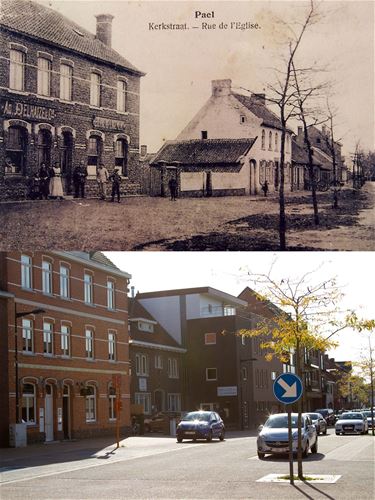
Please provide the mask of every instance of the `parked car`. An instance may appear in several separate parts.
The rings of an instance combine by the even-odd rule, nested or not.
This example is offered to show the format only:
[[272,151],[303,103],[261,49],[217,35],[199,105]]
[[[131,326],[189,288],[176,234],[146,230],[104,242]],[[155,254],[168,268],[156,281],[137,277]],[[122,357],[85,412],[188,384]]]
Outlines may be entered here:
[[333,410],[329,408],[324,408],[326,409],[315,409],[314,412],[316,413],[320,413],[326,421],[328,426],[330,425],[334,425],[335,423],[335,416]]
[[198,439],[205,439],[209,442],[214,438],[219,438],[222,442],[225,437],[225,428],[224,423],[218,413],[210,411],[194,411],[186,414],[179,423],[176,430],[177,441],[181,442],[185,439],[193,439],[194,441]]
[[[262,427],[261,425],[257,440],[257,451],[259,459],[263,459],[266,454],[281,454],[289,452],[288,427],[288,418],[287,413],[271,415]],[[308,414],[302,414],[302,452],[304,457],[306,457],[310,449],[312,453],[317,453],[318,449],[318,436],[316,428]],[[298,413],[291,413],[292,422],[293,452],[297,452],[298,427],[297,429]]]
[[169,433],[169,416],[161,412],[160,412],[150,417],[145,417],[144,422],[144,430],[147,434],[147,432],[156,432]]
[[[368,425],[368,429],[372,429],[373,425],[372,417],[370,408],[365,410],[362,411],[362,412],[365,416],[367,420]],[[374,426],[375,424],[375,410],[373,411],[374,421]]]
[[336,435],[348,433],[359,433],[363,434],[368,433],[368,426],[367,419],[362,412],[346,412],[341,415],[339,420],[335,423],[335,429]]
[[309,416],[310,416],[311,419],[317,430],[317,434],[319,435],[321,433],[325,435],[327,434],[327,423],[326,421],[320,413],[311,413],[309,412],[305,414]]

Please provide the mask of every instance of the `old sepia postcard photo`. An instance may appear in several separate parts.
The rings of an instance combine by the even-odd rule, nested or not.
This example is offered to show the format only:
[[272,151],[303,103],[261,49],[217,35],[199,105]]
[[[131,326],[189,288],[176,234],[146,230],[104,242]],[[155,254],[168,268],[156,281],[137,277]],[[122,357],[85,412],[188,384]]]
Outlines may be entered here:
[[375,178],[374,129],[374,2],[365,1],[140,1],[2,0],[0,6],[0,107],[0,249],[53,247],[78,250],[373,250]]

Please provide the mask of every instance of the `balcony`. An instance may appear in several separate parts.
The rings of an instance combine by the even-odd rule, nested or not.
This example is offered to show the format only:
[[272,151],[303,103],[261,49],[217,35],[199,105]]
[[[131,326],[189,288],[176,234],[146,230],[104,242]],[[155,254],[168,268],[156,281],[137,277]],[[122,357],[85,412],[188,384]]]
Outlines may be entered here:
[[237,310],[233,307],[229,306],[213,306],[209,305],[201,308],[200,313],[200,317],[205,318],[210,317],[231,316],[235,315]]

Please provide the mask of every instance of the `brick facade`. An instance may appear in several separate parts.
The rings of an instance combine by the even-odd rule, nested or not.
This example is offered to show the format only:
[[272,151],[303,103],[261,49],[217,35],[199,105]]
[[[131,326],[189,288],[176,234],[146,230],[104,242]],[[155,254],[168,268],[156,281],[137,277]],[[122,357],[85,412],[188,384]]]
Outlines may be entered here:
[[[114,376],[120,375],[120,386],[118,392],[122,406],[120,414],[120,425],[123,436],[128,432],[130,425],[130,396],[127,287],[130,276],[104,261],[98,261],[95,254],[59,252],[29,253],[12,252],[0,255],[7,274],[7,284],[0,289],[1,324],[8,324],[7,348],[0,346],[2,374],[8,382],[6,386],[9,391],[9,412],[3,414],[1,425],[2,441],[6,441],[9,423],[15,423],[17,394],[16,386],[15,355],[18,355],[18,392],[19,402],[18,421],[27,421],[27,433],[28,443],[42,441],[98,436],[115,433],[116,419],[116,392]],[[84,274],[92,276],[91,303],[85,302],[84,291]],[[27,274],[27,268],[20,263],[29,257],[31,282],[29,287],[25,286],[25,277],[22,285],[22,267]],[[68,270],[68,297],[63,297],[61,264]],[[87,331],[93,333],[92,348],[88,347]],[[31,329],[29,348],[26,341],[28,325]],[[15,314],[17,314],[17,337],[14,330]],[[113,293],[108,292],[109,280],[113,285]],[[113,298],[113,305],[111,309],[109,295]],[[48,325],[51,325],[51,336],[48,335]],[[43,270],[47,262],[49,271]],[[112,357],[110,346],[114,346]],[[35,313],[35,309],[44,310]]]
[[[8,26],[2,27],[0,37],[0,106],[1,110],[0,129],[0,199],[18,199],[28,197],[33,187],[33,180],[43,160],[50,166],[57,161],[62,170],[64,194],[72,194],[72,174],[74,167],[81,161],[89,165],[86,186],[87,197],[98,197],[95,163],[103,162],[110,172],[117,166],[122,171],[121,194],[134,194],[140,192],[139,171],[139,104],[140,78],[143,74],[131,65],[128,69],[121,63],[117,64],[102,57],[96,58],[46,40],[22,33]],[[24,53],[24,88],[20,90],[13,89],[10,80],[10,61],[12,48]],[[50,91],[48,96],[38,95],[38,58],[44,58],[49,61]],[[61,95],[61,64],[71,67],[71,99],[63,99]],[[90,105],[90,80],[92,72],[100,76],[100,106]],[[23,157],[19,161],[11,136],[12,127],[21,130]],[[117,100],[117,82],[125,82],[125,111],[118,111]],[[93,156],[89,149],[89,138],[98,138],[98,154]],[[118,153],[120,144],[115,142],[120,140],[124,153]]]

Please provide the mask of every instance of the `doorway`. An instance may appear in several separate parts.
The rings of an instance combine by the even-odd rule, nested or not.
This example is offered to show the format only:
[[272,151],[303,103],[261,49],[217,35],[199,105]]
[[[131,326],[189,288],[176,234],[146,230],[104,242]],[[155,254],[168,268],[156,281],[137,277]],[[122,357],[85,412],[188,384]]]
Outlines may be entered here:
[[70,388],[68,385],[64,385],[63,390],[63,435],[65,440],[67,440],[71,439],[71,435],[70,414],[71,414],[70,407]]
[[46,442],[53,441],[54,437],[54,432],[53,425],[54,421],[53,408],[53,388],[51,384],[47,384],[45,389],[46,393],[45,396],[45,438]]
[[50,131],[46,129],[41,129],[38,133],[37,143],[38,153],[38,169],[42,163],[45,163],[47,167],[51,166],[51,156],[52,136]]
[[61,162],[61,169],[63,186],[64,194],[71,194],[72,174],[72,169],[73,147],[73,137],[71,133],[66,131],[62,133],[62,139]]

